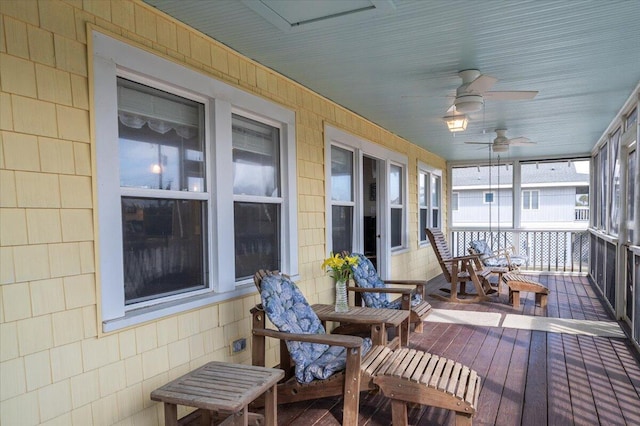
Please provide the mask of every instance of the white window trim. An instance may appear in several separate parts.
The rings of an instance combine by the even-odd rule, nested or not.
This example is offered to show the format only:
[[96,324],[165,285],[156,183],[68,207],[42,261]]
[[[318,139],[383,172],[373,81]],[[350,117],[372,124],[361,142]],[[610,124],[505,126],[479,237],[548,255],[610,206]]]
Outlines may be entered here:
[[[91,96],[93,100],[92,119],[95,125],[94,157],[111,161],[95,161],[94,177],[97,190],[95,201],[97,238],[96,269],[100,290],[100,310],[104,333],[255,292],[250,280],[236,283],[233,268],[223,267],[234,263],[235,259],[233,222],[233,189],[228,180],[232,172],[231,113],[237,110],[242,115],[249,113],[266,121],[281,123],[281,181],[284,200],[282,205],[281,248],[282,270],[295,278],[298,274],[297,204],[295,134],[295,112],[231,86],[147,51],[106,35],[94,29],[89,40],[90,50],[94,54],[89,66],[93,74]],[[152,80],[154,88],[166,85],[175,93],[190,93],[189,97],[205,101],[205,132],[208,136],[205,145],[209,165],[207,175],[208,194],[212,194],[208,207],[208,221],[209,289],[165,300],[155,305],[133,310],[124,309],[124,296],[121,229],[118,151],[118,129],[113,124],[117,119],[117,102],[116,77],[120,75],[137,76],[136,81]],[[222,246],[223,242],[230,242],[231,246]],[[112,234],[120,237],[110,238]]]

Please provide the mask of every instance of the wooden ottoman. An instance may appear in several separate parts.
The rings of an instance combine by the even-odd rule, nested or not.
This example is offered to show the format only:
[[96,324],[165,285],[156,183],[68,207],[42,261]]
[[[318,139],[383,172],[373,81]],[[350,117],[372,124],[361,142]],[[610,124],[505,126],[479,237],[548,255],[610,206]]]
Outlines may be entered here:
[[547,296],[549,293],[549,289],[540,283],[529,278],[523,275],[513,273],[503,274],[502,279],[509,288],[509,302],[517,309],[520,305],[520,291],[535,292],[535,302],[544,308],[547,304]]

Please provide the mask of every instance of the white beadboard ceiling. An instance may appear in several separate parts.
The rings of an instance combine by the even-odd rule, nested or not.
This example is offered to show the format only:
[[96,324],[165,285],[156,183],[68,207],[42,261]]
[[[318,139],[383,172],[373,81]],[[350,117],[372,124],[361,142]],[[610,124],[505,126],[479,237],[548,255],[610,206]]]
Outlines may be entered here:
[[[144,0],[149,4],[221,42],[248,57],[294,80],[412,142],[449,160],[487,160],[490,150],[480,145],[465,145],[464,141],[492,141],[495,128],[508,128],[507,137],[525,136],[538,143],[532,147],[511,147],[501,158],[545,158],[588,154],[640,81],[640,1],[590,0],[485,1],[455,0],[341,0],[215,0]],[[471,114],[467,131],[453,135],[442,120],[461,81],[456,72],[473,68],[499,79],[491,90],[539,90],[537,98],[526,101],[485,101],[485,109]]]

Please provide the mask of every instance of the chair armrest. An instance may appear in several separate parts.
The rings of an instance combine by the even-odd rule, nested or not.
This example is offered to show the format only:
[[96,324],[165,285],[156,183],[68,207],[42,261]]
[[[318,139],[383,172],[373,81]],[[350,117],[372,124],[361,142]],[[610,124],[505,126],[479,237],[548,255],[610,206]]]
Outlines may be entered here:
[[302,334],[281,332],[276,330],[255,328],[251,331],[255,335],[265,336],[287,341],[296,341],[314,343],[325,344],[333,346],[339,346],[347,348],[360,348],[363,343],[363,339],[357,336],[343,335],[317,334]]
[[370,288],[352,287],[348,287],[348,290],[360,293],[368,292],[371,293],[385,293],[406,294],[411,294],[415,292],[415,288]]
[[465,256],[460,256],[442,260],[443,263],[451,263],[459,261],[468,260],[472,260],[480,257],[477,255],[467,255]]
[[383,282],[386,284],[394,284],[420,286],[425,286],[429,283],[425,280],[384,280]]

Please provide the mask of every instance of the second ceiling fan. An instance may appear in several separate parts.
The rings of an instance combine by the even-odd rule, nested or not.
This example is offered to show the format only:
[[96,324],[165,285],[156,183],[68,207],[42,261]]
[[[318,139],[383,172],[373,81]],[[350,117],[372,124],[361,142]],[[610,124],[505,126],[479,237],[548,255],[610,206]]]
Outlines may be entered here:
[[464,143],[469,144],[490,145],[493,152],[507,152],[510,146],[526,146],[535,145],[535,143],[525,137],[507,138],[505,134],[507,130],[505,129],[495,129],[497,136],[492,142],[466,142]]

